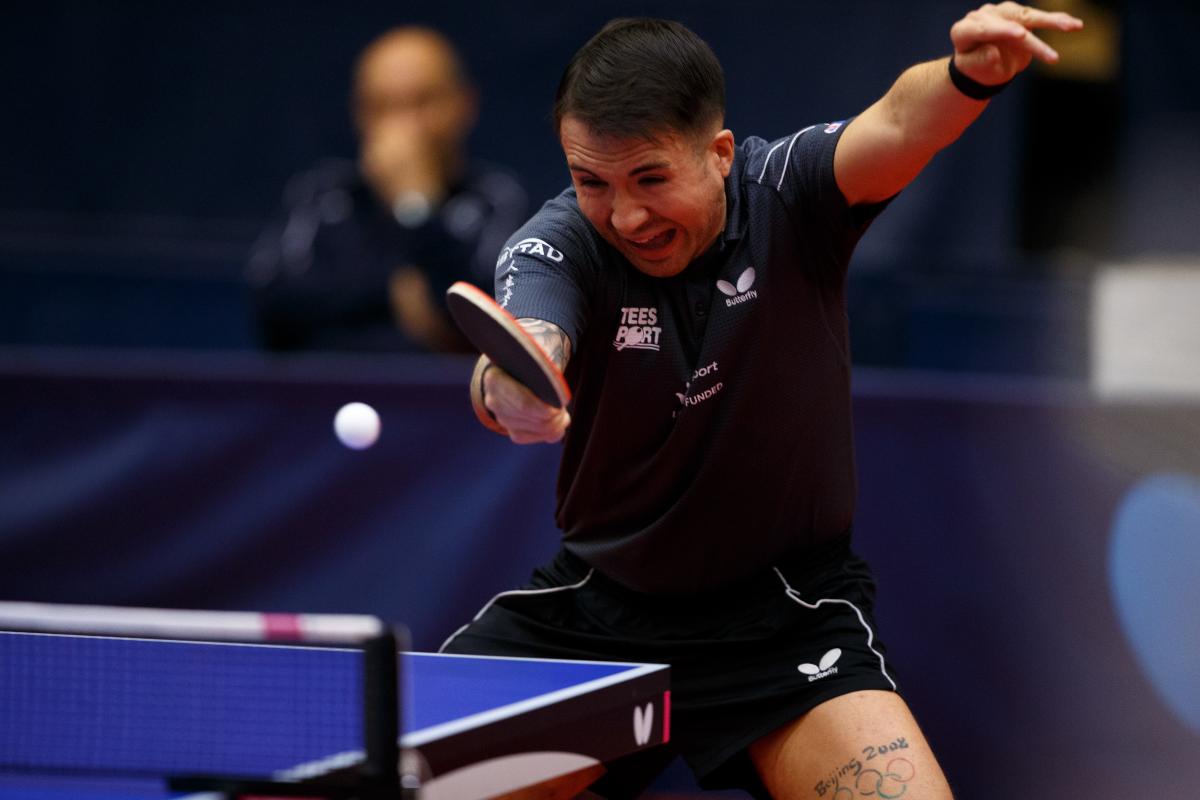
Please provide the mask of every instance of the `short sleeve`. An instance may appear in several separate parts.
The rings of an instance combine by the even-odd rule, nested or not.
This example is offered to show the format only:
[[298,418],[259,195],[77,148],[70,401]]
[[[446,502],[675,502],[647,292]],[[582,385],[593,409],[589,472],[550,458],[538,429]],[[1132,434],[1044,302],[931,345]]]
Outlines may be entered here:
[[811,125],[791,135],[768,143],[763,141],[749,159],[747,177],[754,182],[774,189],[785,204],[796,212],[798,222],[805,226],[818,226],[828,232],[833,242],[852,248],[873,220],[887,205],[890,200],[875,204],[850,207],[837,184],[834,171],[834,155],[841,136],[853,119]]
[[598,255],[582,217],[565,194],[547,204],[506,242],[497,260],[495,278],[495,296],[498,303],[516,318],[535,318],[550,322],[562,329],[576,347],[587,323],[589,302],[595,283]]

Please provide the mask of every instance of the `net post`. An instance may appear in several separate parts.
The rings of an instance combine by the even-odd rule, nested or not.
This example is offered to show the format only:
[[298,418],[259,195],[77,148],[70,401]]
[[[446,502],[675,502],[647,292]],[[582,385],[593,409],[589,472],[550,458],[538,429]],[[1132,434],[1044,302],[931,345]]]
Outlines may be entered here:
[[363,702],[364,746],[365,752],[364,779],[372,788],[371,795],[376,798],[400,798],[399,744],[401,703],[400,680],[400,647],[406,643],[404,631],[385,625],[380,635],[366,639],[363,649]]

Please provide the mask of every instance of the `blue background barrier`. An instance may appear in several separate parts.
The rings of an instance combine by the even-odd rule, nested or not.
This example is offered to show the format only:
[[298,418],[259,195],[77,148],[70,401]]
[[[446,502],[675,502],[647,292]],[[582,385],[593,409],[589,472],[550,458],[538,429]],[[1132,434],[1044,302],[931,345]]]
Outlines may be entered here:
[[[416,647],[434,648],[497,592],[514,586],[554,551],[553,482],[559,451],[555,446],[517,447],[475,423],[464,390],[470,359],[265,358],[254,355],[125,354],[104,356],[11,350],[0,357],[0,596],[7,599],[215,608],[375,613],[410,625]],[[1194,589],[1200,569],[1200,474],[1200,405],[1106,403],[1071,382],[865,371],[857,377],[855,403],[861,483],[855,541],[877,570],[880,626],[900,679],[962,797],[999,799],[1016,796],[1185,797],[1200,778],[1195,682],[1179,681],[1200,665]],[[383,418],[383,436],[374,448],[356,453],[339,445],[332,431],[333,413],[351,399],[373,403]],[[1174,493],[1160,499],[1161,475],[1175,476]]]

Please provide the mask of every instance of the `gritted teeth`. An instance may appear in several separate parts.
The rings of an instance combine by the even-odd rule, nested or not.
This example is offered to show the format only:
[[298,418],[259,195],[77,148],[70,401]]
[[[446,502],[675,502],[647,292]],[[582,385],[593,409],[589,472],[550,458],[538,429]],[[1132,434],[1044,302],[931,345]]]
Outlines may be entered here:
[[671,228],[657,234],[639,239],[627,239],[632,246],[642,249],[657,249],[666,245],[672,240],[675,234],[675,229]]

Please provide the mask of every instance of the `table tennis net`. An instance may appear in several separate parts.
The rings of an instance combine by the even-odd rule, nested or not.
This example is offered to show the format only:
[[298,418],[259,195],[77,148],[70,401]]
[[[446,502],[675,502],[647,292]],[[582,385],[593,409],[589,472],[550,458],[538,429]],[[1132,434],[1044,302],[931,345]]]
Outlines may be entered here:
[[[302,631],[303,625],[264,620],[257,636],[244,615],[228,618],[222,642],[220,614],[207,616],[204,640],[195,637],[197,618],[182,614],[173,637],[169,612],[157,612],[153,626],[135,626],[124,609],[111,609],[72,628],[54,608],[41,621],[26,608],[18,621],[0,602],[0,771],[55,774],[94,773],[125,775],[215,775],[298,779],[364,763],[370,744],[379,700],[368,695],[390,683],[392,720],[383,720],[383,735],[395,748],[395,641],[388,628],[372,618],[346,618],[347,627],[331,626],[333,647]],[[391,656],[391,673],[373,677],[372,661]]]

